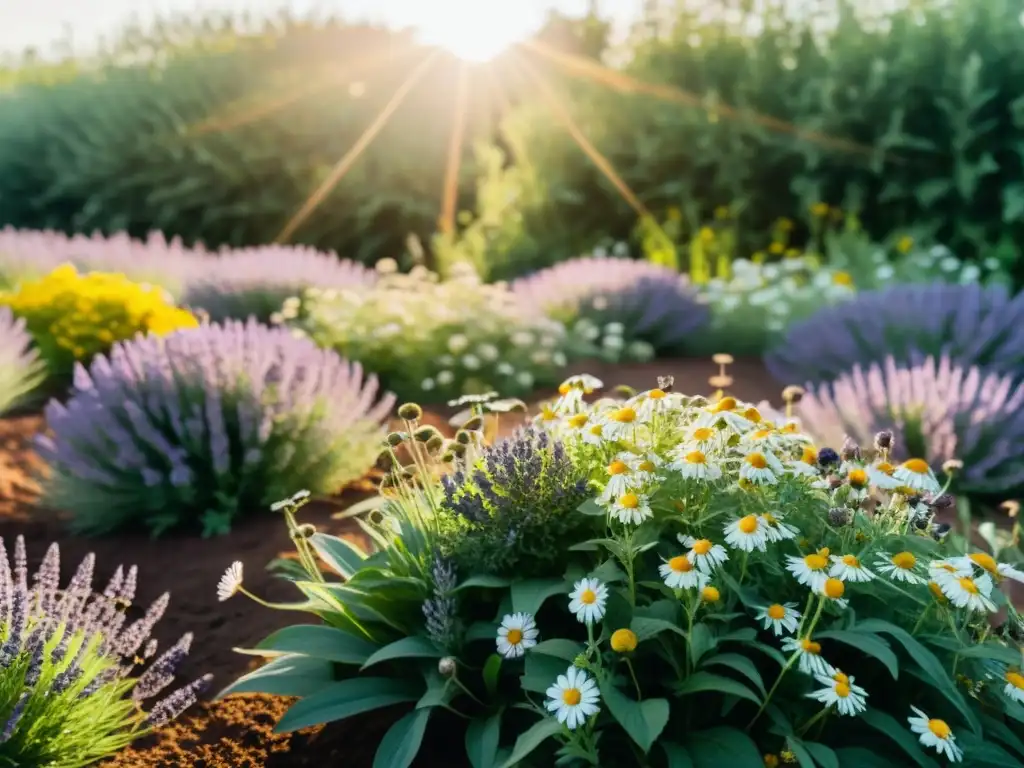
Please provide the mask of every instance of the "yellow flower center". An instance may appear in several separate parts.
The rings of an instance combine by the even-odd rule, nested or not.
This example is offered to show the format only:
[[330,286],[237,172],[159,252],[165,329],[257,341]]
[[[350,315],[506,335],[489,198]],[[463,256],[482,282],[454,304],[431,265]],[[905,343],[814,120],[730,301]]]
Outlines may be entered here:
[[862,469],[857,468],[850,471],[848,475],[848,480],[851,486],[858,489],[866,486],[868,481],[866,472]]
[[588,588],[584,590],[580,596],[580,602],[586,605],[591,605],[597,602],[597,596],[595,592]]
[[748,420],[756,424],[761,422],[762,417],[758,409],[754,407],[750,407],[743,412],[743,416]]
[[827,566],[828,562],[826,558],[818,554],[812,554],[805,556],[804,561],[807,568],[813,571],[817,571],[824,570]]
[[966,592],[973,595],[979,594],[979,590],[973,579],[969,577],[962,577],[958,579],[960,587]]
[[665,398],[666,394],[663,390],[659,389],[653,389],[647,393],[647,396],[652,399],[657,400]]
[[838,599],[842,598],[845,592],[845,586],[843,582],[835,578],[830,578],[826,580],[823,591],[826,596],[832,599]]
[[687,463],[698,464],[706,464],[706,457],[704,453],[700,451],[691,451],[683,458]]
[[993,575],[998,575],[998,567],[996,561],[991,556],[986,553],[977,552],[969,555],[970,559],[981,568]]
[[778,527],[779,523],[778,519],[774,517],[771,513],[766,512],[761,516],[767,524],[773,527]]
[[737,401],[731,397],[724,397],[715,404],[711,409],[711,413],[719,413],[734,410],[737,406]]
[[816,450],[809,446],[805,446],[802,451],[802,456],[801,460],[805,463],[812,465],[816,464],[818,459],[818,455]]
[[547,405],[543,405],[541,413],[541,417],[543,421],[552,421],[557,419],[557,414]]
[[558,389],[559,394],[564,395],[568,394],[571,390],[571,386],[567,383],[562,383]]
[[634,422],[636,418],[636,414],[635,410],[629,407],[623,407],[612,414],[611,419],[620,423],[630,423]]
[[892,563],[897,567],[904,570],[912,570],[916,565],[916,557],[908,551],[904,551],[894,555],[892,558]]
[[922,475],[926,475],[929,471],[929,466],[927,462],[921,459],[915,459],[906,460],[901,467],[912,473]]
[[853,286],[853,278],[849,273],[842,271],[838,271],[833,276],[833,281],[836,285],[847,286]]
[[786,434],[796,434],[799,432],[797,424],[794,422],[789,422],[783,426],[780,431]]
[[578,705],[582,699],[581,692],[575,688],[571,688],[565,690],[562,694],[562,699],[565,705],[572,707]]
[[876,469],[881,472],[885,474],[890,476],[894,473],[895,469],[891,463],[883,462],[876,465]]
[[853,568],[860,568],[860,564],[858,558],[852,555],[846,555],[842,557],[842,562],[847,566]]
[[635,633],[628,629],[623,628],[618,630],[613,633],[610,639],[610,644],[614,652],[623,653],[631,652],[636,649],[638,643],[638,639]]
[[615,459],[607,468],[608,473],[611,475],[616,475],[628,473],[629,469],[627,465],[623,462]]
[[847,675],[841,671],[837,670],[833,676],[833,680],[838,683],[846,685],[849,685],[849,679]]
[[522,631],[518,629],[510,629],[507,634],[507,640],[509,644],[514,645],[518,645],[522,641],[523,635]]
[[745,534],[754,534],[758,527],[758,518],[754,515],[748,515],[738,521],[738,529]]
[[676,573],[686,573],[691,571],[693,567],[688,558],[684,556],[677,556],[670,559],[668,563],[671,570]]
[[714,431],[709,428],[704,427],[694,430],[693,439],[699,442],[710,440],[714,435]]
[[698,555],[706,555],[711,549],[713,545],[711,541],[706,539],[701,539],[695,541],[692,547],[693,552]]
[[819,643],[812,641],[809,637],[801,639],[801,648],[806,652],[815,655],[819,655],[821,651],[821,647]]
[[840,682],[836,684],[834,691],[837,696],[841,698],[846,698],[850,695],[851,691],[850,686],[846,683]]
[[720,592],[716,587],[710,586],[705,586],[702,591],[702,599],[708,603],[717,603],[720,599]]
[[568,422],[571,427],[579,429],[583,427],[588,422],[588,415],[584,413],[572,415],[568,420]]
[[1012,671],[1008,671],[1005,676],[1006,682],[1012,685],[1017,689],[1024,690],[1024,675],[1022,675],[1018,672]]
[[599,424],[594,424],[589,430],[590,434],[598,437],[602,436],[603,430],[603,425]]
[[942,591],[940,586],[935,581],[930,581],[928,584],[929,589],[935,598],[941,602],[946,602],[947,598]]
[[762,453],[753,453],[746,456],[745,460],[749,465],[758,470],[765,469],[767,466],[767,459]]
[[928,722],[928,727],[932,734],[942,740],[947,740],[951,734],[951,730],[947,723],[940,719],[930,719]]
[[769,437],[772,433],[772,431],[768,429],[760,429],[752,434],[751,439],[757,441],[763,440]]
[[626,493],[619,498],[619,505],[624,508],[629,509],[635,509],[639,507],[640,501],[638,496],[633,493]]
[[774,604],[769,606],[766,612],[769,617],[774,620],[782,620],[786,615],[786,610],[784,606],[780,604]]
[[649,460],[645,460],[638,465],[638,470],[645,472],[655,472],[656,468],[655,464]]

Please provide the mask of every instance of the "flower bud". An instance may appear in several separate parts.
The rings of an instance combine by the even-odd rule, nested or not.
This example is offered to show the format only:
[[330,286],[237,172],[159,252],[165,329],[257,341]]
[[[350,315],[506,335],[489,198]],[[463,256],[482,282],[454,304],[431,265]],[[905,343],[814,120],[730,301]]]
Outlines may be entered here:
[[478,415],[467,420],[462,426],[462,430],[473,431],[477,431],[483,427],[483,420],[482,416]]
[[622,628],[613,633],[610,639],[610,643],[612,650],[618,653],[629,653],[635,650],[638,643],[638,639],[635,633],[629,629]]
[[573,666],[580,669],[588,669],[590,665],[587,656],[584,654],[579,654],[574,658],[573,662]]
[[401,432],[390,432],[386,439],[388,444],[392,447],[396,447],[402,443],[403,443],[406,438],[406,434]]
[[846,526],[850,523],[852,517],[850,512],[851,511],[844,507],[837,507],[829,509],[828,518],[830,525],[837,528]]
[[881,430],[874,437],[874,446],[879,451],[889,451],[892,447],[894,436],[892,432],[888,430]]
[[666,392],[670,392],[673,388],[674,384],[674,376],[657,376],[657,382],[658,388]]
[[455,658],[448,656],[439,660],[438,665],[438,673],[442,676],[448,678],[453,677],[457,669],[457,662]]
[[291,534],[291,538],[294,540],[303,540],[311,538],[317,531],[315,526],[311,524],[306,523],[298,526]]
[[418,442],[425,443],[429,441],[434,435],[441,436],[441,434],[436,427],[429,425],[425,425],[415,430],[413,434],[414,439]]
[[467,451],[466,445],[458,442],[455,442],[450,445],[450,449],[456,457],[463,457]]
[[402,404],[397,411],[399,417],[406,421],[415,421],[421,418],[423,414],[422,409],[418,404],[411,402]]
[[472,439],[472,435],[467,430],[461,429],[455,434],[455,439],[458,444],[465,446],[471,443]]
[[410,480],[415,479],[416,475],[416,471],[412,468],[407,467],[402,469],[401,476],[400,474],[402,480]]
[[859,447],[848,435],[844,440],[840,453],[842,460],[847,462],[852,461],[857,461],[861,459],[861,452]]
[[454,452],[450,449],[441,456],[441,462],[446,463],[450,463],[454,461],[456,457]]

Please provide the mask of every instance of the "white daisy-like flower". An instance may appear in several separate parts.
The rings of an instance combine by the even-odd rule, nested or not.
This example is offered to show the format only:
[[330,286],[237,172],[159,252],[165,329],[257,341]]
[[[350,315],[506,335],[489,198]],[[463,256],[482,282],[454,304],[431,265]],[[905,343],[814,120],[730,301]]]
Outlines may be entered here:
[[727,427],[738,434],[743,434],[754,427],[754,423],[739,413],[737,401],[731,397],[725,397],[711,405],[705,408],[696,422],[696,427],[714,427],[718,424],[724,422]]
[[937,492],[941,490],[941,486],[927,462],[922,459],[911,459],[906,461],[894,470],[893,476],[901,485],[919,492]]
[[760,517],[768,543],[776,543],[780,541],[792,539],[799,535],[799,529],[792,525],[784,522],[782,515],[775,515],[765,512]]
[[218,600],[222,602],[228,600],[239,591],[243,581],[243,564],[239,561],[234,561],[226,570],[219,580],[217,588],[217,594]]
[[669,464],[669,469],[676,471],[685,479],[704,481],[713,481],[722,477],[722,470],[710,460],[705,452],[696,449],[688,452]]
[[631,462],[632,457],[620,453],[609,464],[606,469],[609,479],[602,494],[602,499],[609,500],[620,497],[636,486],[642,484],[641,479],[635,477]]
[[776,636],[795,632],[798,627],[802,615],[795,603],[788,603],[782,604],[777,603],[757,609],[756,619],[764,621],[764,629],[771,628]]
[[578,433],[581,437],[584,443],[589,445],[598,446],[604,445],[608,440],[604,433],[604,423],[597,422],[589,424]]
[[644,421],[635,408],[624,404],[622,407],[612,410],[604,415],[601,422],[603,427],[603,437],[608,440],[630,439],[634,436],[638,428],[644,426]]
[[844,599],[845,589],[845,583],[838,578],[831,576],[825,580],[820,590],[820,594],[827,598],[835,605],[844,610],[848,605],[848,600]]
[[687,556],[681,555],[672,558],[659,566],[659,572],[667,586],[673,589],[691,589],[697,587],[702,587],[707,580],[707,576],[695,567]]
[[638,525],[653,515],[650,507],[648,497],[644,494],[633,491],[628,491],[622,495],[608,502],[611,515],[624,524]]
[[989,554],[982,552],[975,552],[968,555],[956,558],[951,558],[950,562],[958,566],[962,564],[964,568],[976,566],[992,577],[996,583],[1006,578],[1020,582],[1024,582],[1024,573],[1009,564],[999,563]]
[[787,556],[786,569],[797,579],[799,583],[808,587],[815,592],[820,593],[828,579],[829,551],[826,547],[816,552],[803,557]]
[[1024,675],[1021,674],[1021,670],[1008,668],[1005,672],[1003,679],[1005,683],[1003,689],[1004,695],[1016,702],[1020,703],[1024,703]]
[[854,684],[854,678],[846,675],[837,669],[831,676],[815,675],[815,679],[825,687],[806,695],[828,707],[835,706],[840,715],[855,716],[866,709],[867,691],[861,687]]
[[977,577],[965,576],[950,578],[938,583],[943,593],[956,607],[978,612],[995,612],[997,608],[990,598],[993,587],[992,578],[985,573]]
[[604,616],[608,594],[608,589],[600,580],[593,578],[584,578],[574,584],[574,589],[570,594],[570,600],[569,609],[581,623],[589,625],[601,620]]
[[537,645],[537,639],[539,634],[534,618],[531,614],[520,612],[504,616],[498,630],[496,642],[498,652],[506,659],[517,658],[523,656],[525,651]]
[[829,571],[829,575],[842,581],[857,582],[866,582],[875,578],[875,574],[866,568],[856,556],[849,555],[831,555],[832,567]]
[[870,483],[867,471],[862,466],[852,465],[846,473],[846,480],[849,488],[848,499],[856,501],[861,501],[867,498],[870,492]]
[[688,548],[687,557],[702,573],[709,574],[730,558],[724,546],[714,543],[708,539],[700,539],[687,535],[680,534],[676,536],[678,541]]
[[722,442],[719,432],[710,427],[697,427],[689,434],[677,451],[677,455],[684,454],[692,450],[696,450],[706,454],[711,452],[717,448]]
[[782,650],[787,653],[798,653],[798,667],[801,673],[811,675],[821,675],[829,677],[835,673],[835,669],[821,656],[821,647],[819,643],[812,640],[810,635],[802,638],[788,637],[782,640]]
[[639,394],[630,400],[629,404],[634,406],[643,420],[646,421],[656,414],[667,412],[675,406],[679,398],[659,388],[656,388]]
[[901,482],[894,477],[895,467],[887,462],[878,462],[866,467],[866,470],[870,484],[882,490],[891,490],[901,486]]
[[584,412],[580,412],[572,415],[565,419],[564,425],[566,429],[570,434],[575,433],[583,436],[595,423],[591,418],[590,414]]
[[955,738],[949,725],[943,720],[931,718],[920,709],[912,706],[913,715],[908,718],[908,722],[913,733],[918,735],[920,743],[926,747],[934,748],[938,754],[943,754],[952,762],[962,762],[962,752],[955,742]]
[[973,569],[970,564],[966,564],[961,560],[957,562],[958,559],[947,559],[943,560],[936,560],[929,563],[928,568],[929,576],[931,580],[942,586],[948,581],[955,581],[963,577],[969,577],[973,575]]
[[630,465],[635,475],[641,480],[645,482],[649,482],[654,480],[659,469],[664,462],[661,457],[652,452],[648,452],[641,455],[634,455],[630,457]]
[[548,699],[546,706],[549,711],[556,713],[557,720],[571,730],[575,729],[585,723],[587,718],[599,712],[600,693],[595,681],[584,671],[573,666],[568,668],[566,674],[559,676],[554,684],[545,692]]
[[890,579],[916,585],[924,584],[928,580],[917,573],[918,560],[910,551],[904,551],[889,557],[879,552],[874,564],[877,571],[888,576]]
[[747,552],[751,552],[755,550],[766,551],[767,539],[764,524],[759,516],[752,514],[731,521],[724,528],[725,540],[728,545],[736,549]]
[[817,477],[821,474],[817,463],[818,459],[817,451],[811,446],[806,445],[802,447],[800,459],[795,461],[787,462],[786,467],[794,474],[810,477]]
[[779,478],[785,471],[783,466],[773,454],[769,452],[754,451],[744,456],[739,472],[741,478],[755,484],[776,484]]
[[565,395],[569,390],[576,389],[588,395],[603,388],[604,384],[600,379],[588,374],[578,374],[570,377],[563,381],[559,388],[560,394]]

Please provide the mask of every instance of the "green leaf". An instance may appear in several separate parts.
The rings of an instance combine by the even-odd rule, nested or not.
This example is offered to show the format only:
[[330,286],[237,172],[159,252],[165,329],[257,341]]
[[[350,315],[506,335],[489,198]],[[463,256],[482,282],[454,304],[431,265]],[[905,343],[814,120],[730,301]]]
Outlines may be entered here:
[[603,517],[607,515],[607,510],[597,503],[596,499],[588,499],[581,504],[578,508],[579,512],[585,515],[594,516],[599,516]]
[[667,761],[667,768],[694,768],[694,763],[686,749],[678,744],[670,742],[660,742],[661,747],[665,753]]
[[784,655],[777,649],[763,643],[757,642],[752,642],[747,644],[748,646],[756,649],[767,655],[773,660],[777,662],[781,667],[785,667],[787,661]]
[[738,696],[760,705],[762,700],[753,692],[741,683],[729,678],[703,671],[697,671],[685,678],[675,689],[676,693],[680,695],[686,695],[704,692],[713,692]]
[[689,733],[685,745],[695,768],[763,768],[762,756],[756,745],[746,733],[735,728],[717,727],[711,729]]
[[287,653],[293,653],[343,664],[363,665],[371,655],[378,650],[378,646],[335,627],[320,625],[293,625],[274,632],[257,645],[253,652],[268,655]]
[[547,739],[562,732],[562,727],[555,718],[545,717],[518,737],[513,748],[512,753],[506,761],[502,764],[502,768],[512,768],[533,752]]
[[525,660],[524,674],[520,677],[522,690],[538,693],[543,693],[554,684],[558,676],[566,673],[568,666],[566,662],[555,657],[528,653]]
[[289,655],[277,658],[240,678],[217,694],[215,699],[219,700],[231,694],[246,693],[261,693],[284,696],[305,697],[318,692],[333,682],[333,667],[330,661],[296,655]]
[[685,639],[687,634],[674,623],[660,619],[640,616],[634,616],[629,627],[637,636],[638,642],[642,642],[651,638],[663,632],[672,632],[679,635]]
[[717,640],[708,626],[702,623],[698,623],[693,626],[689,638],[690,650],[695,664],[707,653],[715,648],[717,644]]
[[968,732],[957,735],[957,742],[962,749],[971,766],[989,766],[993,768],[1004,768],[1008,766],[1021,765],[1021,761],[994,742]]
[[540,654],[562,659],[570,663],[572,663],[579,655],[585,651],[585,646],[581,643],[562,638],[555,638],[539,643],[527,652],[531,654]]
[[344,719],[357,714],[405,702],[414,702],[419,699],[423,692],[421,684],[414,684],[409,681],[393,678],[360,677],[341,681],[336,681],[314,694],[298,700],[281,718],[274,729],[274,733],[287,733],[308,727]]
[[803,742],[803,745],[821,768],[840,768],[839,758],[833,750],[823,744],[815,742]]
[[442,676],[436,668],[426,668],[423,672],[427,690],[415,705],[417,709],[434,707],[447,705],[455,695],[455,688],[450,679]]
[[895,764],[891,761],[872,751],[861,747],[839,748],[836,753],[840,761],[841,768],[904,768],[904,766]]
[[892,739],[896,744],[922,768],[936,768],[936,763],[921,750],[918,740],[904,723],[899,722],[889,714],[869,707],[859,718],[866,724]]
[[626,577],[616,561],[610,558],[593,570],[590,575],[592,578],[596,578],[606,584],[610,584],[624,581]]
[[803,768],[817,768],[814,759],[804,746],[803,742],[796,738],[790,737],[787,742],[787,745],[793,753],[796,758],[799,765]]
[[477,641],[488,640],[493,644],[496,643],[498,623],[476,622],[469,627],[465,634],[464,639],[467,641]]
[[432,708],[416,709],[402,718],[387,731],[376,752],[372,768],[409,768],[418,754]]
[[841,630],[834,630],[814,634],[816,640],[829,639],[849,645],[876,659],[886,667],[894,679],[898,679],[899,669],[898,659],[886,642],[871,633],[863,631]]
[[602,687],[602,697],[609,712],[633,740],[647,754],[668,722],[670,707],[666,699],[647,699],[641,702],[634,701],[626,696],[610,682]]
[[362,670],[385,661],[416,658],[434,658],[439,659],[445,656],[445,652],[428,639],[420,636],[409,636],[400,639],[380,649],[374,653],[363,663]]
[[465,742],[467,756],[473,768],[493,768],[496,762],[500,738],[501,714],[497,713],[486,719],[475,719],[471,721],[466,731]]
[[702,662],[702,666],[708,666],[719,665],[728,667],[741,674],[751,681],[761,694],[762,697],[766,696],[767,692],[760,674],[755,664],[747,657],[732,653],[722,653],[711,657]]
[[321,559],[339,575],[346,579],[351,578],[364,564],[367,554],[356,545],[342,538],[320,533],[315,533],[308,540]]
[[500,589],[508,587],[512,582],[508,579],[486,574],[472,577],[460,583],[451,593],[457,593],[466,589],[472,588],[495,589]]
[[514,582],[511,587],[511,595],[513,611],[536,615],[546,600],[557,595],[564,595],[567,599],[572,587],[560,579],[527,579]]
[[981,718],[985,734],[1001,742],[1010,748],[1016,751],[1019,755],[1024,756],[1024,742],[1021,741],[1006,724],[992,717],[983,714]]
[[483,667],[482,675],[486,689],[492,697],[496,692],[502,663],[502,657],[496,653],[489,656]]

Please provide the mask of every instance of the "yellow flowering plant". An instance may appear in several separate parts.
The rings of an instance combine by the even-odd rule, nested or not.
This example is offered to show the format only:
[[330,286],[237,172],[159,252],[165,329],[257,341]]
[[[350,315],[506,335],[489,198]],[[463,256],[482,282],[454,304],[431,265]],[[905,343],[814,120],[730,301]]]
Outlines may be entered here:
[[79,273],[71,264],[64,264],[41,278],[22,281],[15,289],[0,293],[0,306],[8,306],[16,317],[22,318],[51,374],[58,377],[68,377],[76,362],[88,363],[95,355],[108,351],[115,342],[131,339],[140,333],[166,334],[179,329],[197,327],[199,321],[189,312],[174,306],[166,293],[159,288],[130,281],[124,274],[97,272]]
[[[407,444],[410,459],[399,463],[361,522],[378,547],[370,554],[343,540],[303,530],[288,513],[297,540],[332,566],[341,584],[313,570],[295,582],[330,628],[296,626],[274,634],[253,651],[271,656],[273,670],[252,672],[226,691],[271,690],[300,697],[278,725],[284,731],[406,701],[410,708],[381,742],[378,764],[410,766],[427,727],[458,728],[473,766],[558,765],[756,768],[796,761],[800,766],[1019,765],[1024,761],[1024,682],[1020,619],[999,588],[1006,581],[1024,581],[1024,573],[955,537],[937,518],[951,500],[925,460],[891,455],[892,435],[879,434],[871,460],[852,442],[835,449],[815,446],[790,416],[724,396],[714,399],[676,394],[670,380],[625,399],[599,396],[600,381],[578,375],[511,441],[487,447],[477,431],[465,430],[452,441],[434,440],[412,421],[388,445]],[[547,569],[490,569],[461,554],[460,538],[505,534],[512,549],[537,513],[578,487],[582,475],[590,494],[570,514],[590,523],[566,527]],[[474,428],[488,416],[479,405]]]

